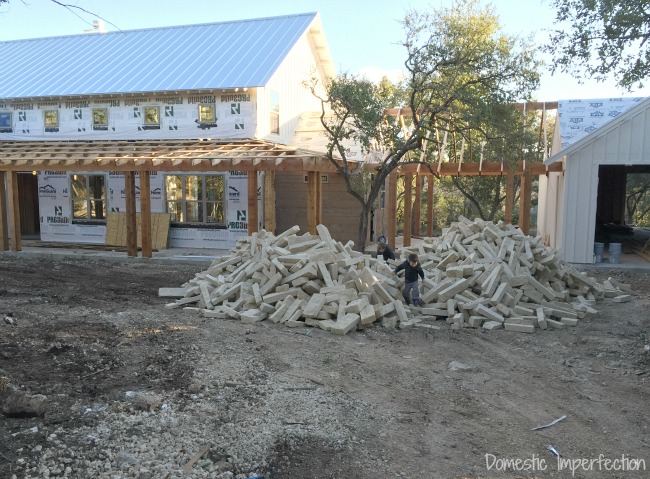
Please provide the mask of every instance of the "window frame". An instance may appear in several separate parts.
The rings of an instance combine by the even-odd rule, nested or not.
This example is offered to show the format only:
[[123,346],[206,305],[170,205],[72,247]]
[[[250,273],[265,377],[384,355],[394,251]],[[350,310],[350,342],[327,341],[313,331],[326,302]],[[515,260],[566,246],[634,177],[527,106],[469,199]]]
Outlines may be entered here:
[[[75,172],[68,176],[69,181],[70,201],[72,221],[73,224],[105,224],[107,220],[107,216],[109,211],[109,203],[108,174],[104,173],[88,172]],[[103,178],[103,197],[97,198],[91,195],[92,189],[90,183],[90,177],[99,177]],[[85,184],[86,194],[83,198],[74,195],[73,181],[77,181],[77,176],[85,176]],[[75,216],[75,202],[83,199],[86,203],[86,211],[87,213],[85,218],[79,218]],[[97,201],[103,201],[103,218],[92,218],[89,213],[94,210],[93,205]]]
[[[197,107],[198,111],[198,123],[203,124],[212,124],[216,123],[216,105],[213,103],[199,103]],[[210,118],[204,119],[202,116],[202,108],[211,108],[212,114]]]
[[[97,107],[91,109],[92,122],[92,126],[93,130],[99,131],[103,131],[108,130],[109,124],[109,108]],[[105,119],[106,117],[105,123],[101,124],[95,122],[95,112],[99,111],[103,111],[105,114]]]
[[8,124],[9,125],[5,126],[0,125],[0,133],[11,133],[13,130],[13,112],[9,111],[2,111],[1,110],[0,115],[7,115],[8,117]]
[[[43,114],[44,128],[45,132],[58,132],[60,125],[60,117],[58,109],[49,109],[43,110]],[[48,124],[48,114],[54,114],[56,120],[56,124],[52,123]]]
[[[161,106],[144,106],[143,113],[143,129],[147,129],[151,130],[156,129],[161,129],[162,120],[161,119]],[[157,123],[151,122],[148,121],[148,117],[147,112],[149,110],[155,110],[156,110]]]
[[270,90],[269,97],[269,133],[280,135],[280,96],[278,91],[274,90]]
[[[192,227],[215,228],[223,229],[227,227],[227,175],[224,173],[176,173],[170,172],[163,175],[165,212],[170,214],[176,216],[174,210],[170,208],[170,203],[179,203],[181,215],[187,215],[187,205],[195,203],[200,204],[200,211],[202,211],[202,218],[198,221],[187,221],[183,217],[170,220],[173,226]],[[218,177],[222,179],[222,196],[220,200],[212,200],[208,199],[208,192],[206,186],[206,179],[210,177]],[[202,196],[199,200],[187,199],[187,177],[198,177],[201,181],[201,192]],[[181,199],[169,198],[167,181],[167,177],[179,177],[181,180]],[[221,204],[223,213],[223,220],[218,222],[212,222],[208,221],[209,213],[208,205],[218,205]]]

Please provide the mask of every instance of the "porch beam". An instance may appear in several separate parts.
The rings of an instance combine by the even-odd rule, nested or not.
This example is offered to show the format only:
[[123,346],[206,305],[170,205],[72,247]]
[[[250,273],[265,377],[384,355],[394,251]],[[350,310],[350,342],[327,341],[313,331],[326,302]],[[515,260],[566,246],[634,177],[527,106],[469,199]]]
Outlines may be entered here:
[[412,221],[412,186],[413,174],[406,174],[404,177],[404,210],[403,233],[403,246],[407,247],[411,245],[411,237],[412,231],[411,227]]
[[275,171],[267,171],[264,176],[264,199],[263,203],[264,213],[264,229],[274,234],[275,234],[276,227],[275,192]]
[[138,255],[137,242],[137,231],[136,208],[135,185],[135,175],[133,171],[127,171],[124,173],[125,189],[126,210],[125,214],[126,228],[126,237],[127,257],[135,257]]
[[11,170],[7,176],[8,201],[9,219],[9,228],[11,232],[11,250],[16,252],[22,250],[20,215],[19,194],[17,172]]
[[0,171],[0,251],[5,251],[9,250],[9,238],[7,216],[7,200],[6,193],[7,191],[5,183],[7,175],[5,171]]
[[522,175],[521,179],[520,194],[520,203],[519,226],[523,233],[529,235],[531,215],[530,214],[532,190],[532,175],[527,173],[527,174]]
[[386,220],[387,242],[391,249],[395,250],[396,232],[396,218],[397,196],[397,181],[398,177],[397,173],[390,173],[387,178],[387,191],[385,208],[386,214]]
[[248,210],[247,214],[248,234],[249,236],[258,231],[258,220],[257,197],[257,171],[248,171],[247,175],[248,181],[247,204]]
[[149,171],[140,171],[140,207],[141,229],[142,257],[147,258],[152,258],[152,226],[151,207],[150,184],[150,175]]

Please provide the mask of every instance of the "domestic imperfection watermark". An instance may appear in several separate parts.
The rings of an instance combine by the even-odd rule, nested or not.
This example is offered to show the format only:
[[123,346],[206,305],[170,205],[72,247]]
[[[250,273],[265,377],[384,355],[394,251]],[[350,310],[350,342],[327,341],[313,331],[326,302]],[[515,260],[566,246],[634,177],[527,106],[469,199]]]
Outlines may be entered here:
[[619,457],[608,457],[603,454],[592,458],[570,458],[559,456],[551,460],[533,454],[531,457],[522,458],[508,457],[501,457],[487,453],[485,457],[486,469],[502,472],[532,472],[545,471],[550,468],[560,471],[571,471],[572,477],[578,472],[598,471],[619,472],[646,471],[646,459],[633,457],[623,454]]

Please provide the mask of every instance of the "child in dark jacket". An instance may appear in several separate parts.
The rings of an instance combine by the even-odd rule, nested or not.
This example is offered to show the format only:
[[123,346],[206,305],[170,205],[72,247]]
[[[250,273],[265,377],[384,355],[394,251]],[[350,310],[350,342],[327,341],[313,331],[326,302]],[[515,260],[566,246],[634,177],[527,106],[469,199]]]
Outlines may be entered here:
[[407,260],[396,267],[395,274],[399,273],[401,270],[405,270],[403,296],[408,306],[410,302],[411,291],[412,293],[412,298],[414,306],[420,306],[421,304],[418,285],[418,276],[424,280],[424,272],[422,269],[416,254],[410,254]]
[[395,259],[395,255],[390,246],[385,243],[380,242],[377,246],[377,258],[381,255],[383,256],[384,261],[388,261],[388,259],[396,260]]

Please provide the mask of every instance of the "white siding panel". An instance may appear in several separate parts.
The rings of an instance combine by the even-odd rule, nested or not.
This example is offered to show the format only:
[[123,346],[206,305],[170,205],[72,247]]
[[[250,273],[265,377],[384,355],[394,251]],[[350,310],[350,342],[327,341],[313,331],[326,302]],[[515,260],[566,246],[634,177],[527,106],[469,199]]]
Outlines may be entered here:
[[618,129],[619,134],[618,143],[618,153],[615,159],[614,157],[611,163],[616,164],[623,164],[630,163],[631,153],[631,144],[633,140],[632,131],[632,121],[628,122],[622,123]]
[[[320,103],[304,85],[318,70],[316,58],[310,44],[306,33],[296,43],[266,86],[265,92],[258,102],[260,106],[259,111],[258,134],[262,137],[272,141],[278,141],[285,144],[292,144],[295,130],[300,116],[304,112],[320,110]],[[278,91],[280,103],[280,135],[269,134],[269,99],[271,90]]]
[[[607,159],[609,156],[609,151],[607,148],[607,139],[606,135],[596,139],[593,144],[593,162],[596,164],[602,164],[607,163]],[[615,156],[615,152],[612,155],[613,158]]]
[[567,160],[566,183],[564,209],[564,226],[563,243],[564,257],[566,261],[577,263],[593,263],[593,250],[598,183],[598,167],[592,163],[594,144],[592,143],[571,156]]
[[639,163],[646,163],[650,162],[650,109],[643,111],[643,127],[637,141],[643,144],[642,153],[640,158]]

